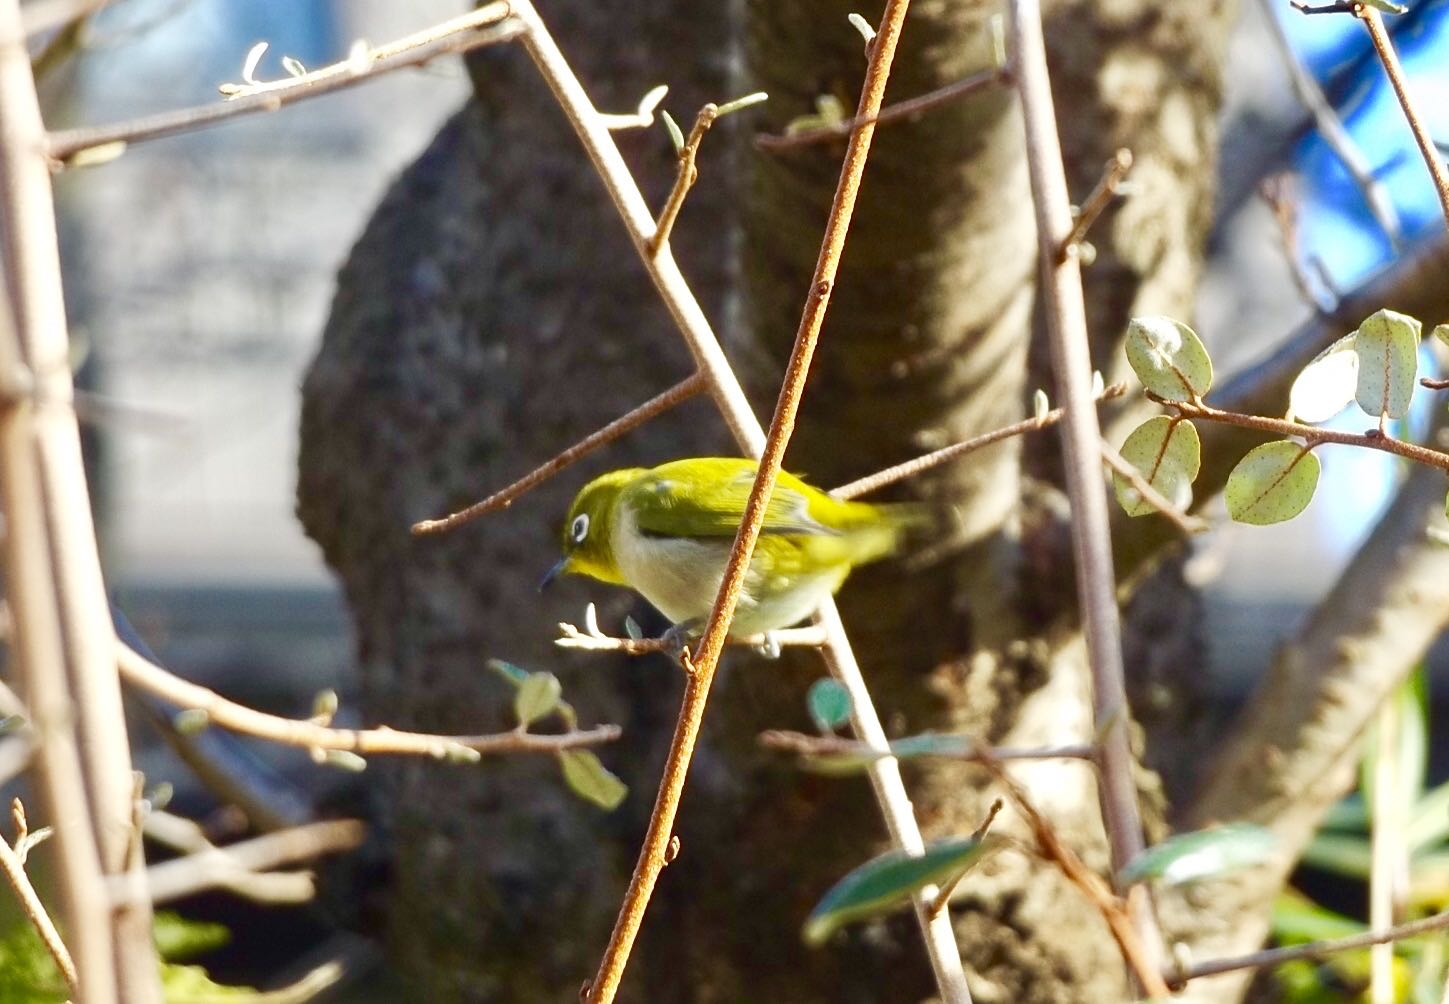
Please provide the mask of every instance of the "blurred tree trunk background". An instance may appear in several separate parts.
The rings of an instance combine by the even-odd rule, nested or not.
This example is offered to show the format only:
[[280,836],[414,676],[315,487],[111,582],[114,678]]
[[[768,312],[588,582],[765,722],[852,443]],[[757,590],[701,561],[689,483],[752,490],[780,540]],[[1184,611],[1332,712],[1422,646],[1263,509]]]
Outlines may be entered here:
[[[596,963],[635,857],[683,682],[669,663],[566,655],[552,645],[555,620],[577,620],[586,596],[616,625],[631,602],[617,591],[568,584],[541,598],[533,587],[555,553],[557,524],[572,492],[597,471],[731,448],[707,401],[691,401],[512,507],[440,538],[410,539],[408,525],[475,500],[688,373],[690,363],[570,131],[521,51],[485,51],[471,63],[477,99],[457,114],[386,196],[342,271],[324,342],[305,384],[298,512],[341,578],[355,614],[367,715],[401,728],[468,732],[508,726],[509,689],[484,667],[490,656],[557,672],[584,719],[623,724],[626,739],[601,755],[632,787],[624,807],[605,815],[569,796],[550,760],[518,758],[465,770],[422,762],[376,762],[392,872],[376,903],[399,959],[432,1001],[570,1000]],[[1051,372],[1034,322],[1035,236],[1015,96],[996,88],[880,130],[788,467],[825,486],[1017,419]],[[798,927],[819,893],[885,841],[865,781],[815,778],[755,744],[761,729],[806,726],[803,692],[824,670],[812,655],[769,664],[736,656],[718,682],[682,809],[680,858],[664,875],[625,987],[629,1001],[918,1001],[933,991],[916,930],[908,918],[856,928],[821,951],[801,947]],[[879,5],[817,0],[589,4],[556,0],[542,9],[600,108],[627,111],[655,83],[670,84],[668,106],[683,123],[701,103],[766,89],[765,107],[722,124],[704,141],[700,178],[671,243],[766,416],[804,297],[844,144],[756,151],[750,133],[779,130],[828,94],[853,108],[865,62],[846,13],[877,17]],[[1005,443],[907,485],[951,518],[927,552],[860,573],[842,595],[843,614],[890,730],[959,729],[988,740],[1026,745],[1079,739],[1091,729],[1053,435]],[[1087,297],[1100,368],[1118,373],[1118,341],[1130,313],[1168,313],[1189,320],[1212,210],[1222,60],[1234,4],[1061,0],[1048,4],[1048,39],[1069,177],[1082,198],[1118,146],[1135,153],[1134,191],[1095,226]],[[973,882],[956,924],[977,1001],[1030,1003],[1125,1000],[1120,960],[1098,916],[1049,869],[1003,854]],[[1206,743],[1183,728],[1196,704],[1161,667],[1193,664],[1193,597],[1167,562],[1129,613],[1128,654],[1137,716],[1166,784],[1143,777],[1160,820]],[[886,100],[918,95],[990,65],[992,2],[916,0]],[[1106,855],[1091,775],[1082,765],[1040,763],[1021,775],[1068,838],[1100,866]],[[983,814],[980,771],[932,767],[907,778],[927,835],[970,832]],[[655,206],[673,178],[673,158],[660,129],[617,136]]]

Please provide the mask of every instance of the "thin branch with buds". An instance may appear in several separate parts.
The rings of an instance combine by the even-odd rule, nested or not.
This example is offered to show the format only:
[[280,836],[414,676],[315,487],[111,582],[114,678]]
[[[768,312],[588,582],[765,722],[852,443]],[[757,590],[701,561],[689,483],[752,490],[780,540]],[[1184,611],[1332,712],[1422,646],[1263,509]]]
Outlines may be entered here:
[[554,753],[568,749],[611,742],[622,734],[618,726],[607,725],[555,734],[539,734],[517,731],[477,735],[440,735],[399,731],[384,727],[369,729],[338,729],[311,721],[290,719],[261,712],[229,700],[211,690],[178,677],[123,645],[118,650],[118,664],[124,681],[202,716],[201,725],[214,724],[228,730],[303,749],[342,751],[357,754],[409,754],[459,762],[476,762],[484,755],[508,753]]
[[1025,791],[1006,771],[1000,762],[986,755],[979,760],[990,771],[1023,816],[1035,839],[1037,852],[1043,859],[1056,865],[1063,875],[1086,896],[1101,913],[1131,970],[1146,993],[1153,998],[1168,998],[1170,991],[1155,963],[1159,953],[1142,938],[1128,901],[1115,894],[1107,882],[1085,865],[1077,854],[1060,840],[1051,824],[1034,805]]
[[[1008,33],[1026,133],[1026,150],[1040,243],[1041,293],[1060,398],[1066,411],[1063,440],[1066,480],[1072,511],[1072,533],[1079,598],[1091,675],[1100,771],[1099,795],[1114,875],[1143,849],[1143,834],[1128,727],[1129,712],[1125,687],[1108,512],[1100,476],[1101,434],[1091,396],[1091,364],[1080,262],[1076,257],[1062,258],[1058,253],[1074,229],[1045,52],[1038,0],[1009,0]],[[1156,973],[1162,940],[1145,890],[1132,889],[1126,898],[1151,970]]]
[[50,133],[47,151],[53,161],[62,165],[91,157],[106,160],[105,154],[124,152],[126,145],[195,130],[249,114],[276,111],[294,102],[350,87],[383,74],[405,68],[421,66],[441,56],[463,52],[513,39],[520,29],[507,23],[512,8],[506,0],[496,0],[468,13],[372,49],[360,43],[345,60],[301,75],[266,84],[228,85],[230,97],[222,102],[164,113],[110,125],[76,128]]
[[855,116],[827,125],[778,134],[759,134],[754,139],[754,145],[761,150],[776,151],[820,143],[846,139],[854,129],[863,124],[886,125],[902,121],[912,120],[927,111],[991,87],[1007,84],[1010,80],[1010,69],[1004,66],[981,71],[916,97],[887,105],[871,118]]
[[[1282,24],[1272,9],[1273,0],[1260,0],[1260,8],[1269,25],[1271,36],[1300,103],[1309,111],[1319,134],[1334,152],[1361,192],[1371,213],[1395,249],[1399,248],[1403,239],[1402,226],[1392,199],[1382,181],[1375,177],[1366,157],[1352,137],[1315,78],[1306,69],[1297,56]],[[1297,259],[1290,253],[1290,260]]]
[[278,872],[274,869],[327,855],[346,852],[360,846],[366,834],[366,826],[357,820],[327,820],[292,827],[222,847],[214,846],[194,822],[171,814],[152,811],[145,820],[145,835],[189,852],[183,856],[148,868],[145,888],[152,902],[172,901],[210,889],[223,889],[253,902],[292,903],[309,901],[316,890],[310,872]]
[[1415,462],[1449,472],[1449,453],[1401,440],[1375,428],[1361,433],[1349,432],[1309,425],[1293,420],[1243,414],[1219,409],[1201,402],[1167,401],[1148,392],[1148,397],[1177,411],[1181,416],[1245,428],[1281,436],[1303,438],[1309,450],[1326,443],[1355,446],[1393,454]]
[[29,833],[22,803],[17,797],[12,804],[12,815],[18,830],[14,845],[0,837],[0,869],[15,892],[21,907],[62,974],[72,998],[79,997],[79,981],[75,964],[46,908],[36,892],[25,870],[27,851],[44,836]]
[[1267,968],[1302,959],[1320,959],[1334,954],[1407,939],[1428,933],[1449,928],[1449,910],[1429,917],[1385,929],[1342,938],[1260,951],[1232,958],[1205,961],[1168,975],[1169,987],[1179,988],[1189,981],[1241,970]]
[[1058,248],[1059,260],[1079,254],[1084,240],[1091,227],[1110,203],[1120,192],[1133,163],[1133,157],[1129,149],[1119,148],[1104,167],[1102,176],[1080,208],[1074,212],[1075,221],[1071,230]]
[[523,477],[478,502],[445,517],[416,522],[410,529],[414,536],[448,531],[489,512],[507,508],[522,495],[548,480],[564,469],[601,447],[616,440],[651,419],[703,391],[708,383],[699,371],[564,450]]
[[[608,635],[598,625],[596,604],[588,603],[585,609],[583,629],[564,621],[558,624],[561,634],[554,642],[558,647],[595,652],[616,652],[634,656],[655,653],[675,654],[679,647],[669,638],[652,638],[620,637]],[[769,636],[761,635],[727,639],[729,644],[748,647],[759,648],[773,644],[782,647],[820,647],[826,640],[826,633],[818,625],[773,631]]]
[[[848,483],[830,491],[831,495],[841,499],[851,499],[877,491],[887,486],[907,479],[985,447],[1013,437],[1048,428],[1060,422],[1065,416],[1065,408],[1056,408],[1035,417],[1023,420],[945,447]],[[1106,387],[1095,399],[1099,401],[1111,400],[1123,396],[1127,391],[1126,383],[1117,383]]]
[[[933,735],[932,739],[961,739],[961,748],[957,750],[938,749],[912,754],[916,758],[971,762],[1064,759],[1094,760],[1097,752],[1090,744],[1067,744],[1053,747],[1023,748],[978,746],[966,736]],[[881,756],[881,752],[868,744],[835,736],[819,736],[785,730],[769,730],[760,734],[757,741],[765,748],[807,756],[839,756],[860,757]]]

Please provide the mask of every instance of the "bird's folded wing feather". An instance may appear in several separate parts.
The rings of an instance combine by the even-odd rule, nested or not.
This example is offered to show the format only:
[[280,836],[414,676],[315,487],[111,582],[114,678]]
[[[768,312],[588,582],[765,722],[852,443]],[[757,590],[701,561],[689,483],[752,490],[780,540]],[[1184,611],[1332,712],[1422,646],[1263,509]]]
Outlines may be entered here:
[[[733,537],[738,531],[753,482],[753,470],[706,486],[686,486],[664,475],[645,476],[629,487],[623,500],[633,511],[639,531],[649,535],[677,537]],[[762,533],[835,536],[838,532],[810,517],[808,497],[784,483],[777,483],[767,505]]]

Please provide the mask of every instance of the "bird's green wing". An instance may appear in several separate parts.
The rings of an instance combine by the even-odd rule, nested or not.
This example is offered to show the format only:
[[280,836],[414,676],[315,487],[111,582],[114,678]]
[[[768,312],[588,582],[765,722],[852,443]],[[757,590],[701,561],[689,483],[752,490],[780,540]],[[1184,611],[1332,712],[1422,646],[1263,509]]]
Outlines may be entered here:
[[[639,531],[649,535],[675,537],[733,537],[739,528],[756,472],[752,462],[744,461],[726,467],[722,461],[685,461],[695,466],[681,468],[669,463],[636,480],[626,490],[621,502],[633,511]],[[763,533],[834,536],[839,532],[811,516],[811,495],[822,495],[791,476],[782,473],[767,506]]]

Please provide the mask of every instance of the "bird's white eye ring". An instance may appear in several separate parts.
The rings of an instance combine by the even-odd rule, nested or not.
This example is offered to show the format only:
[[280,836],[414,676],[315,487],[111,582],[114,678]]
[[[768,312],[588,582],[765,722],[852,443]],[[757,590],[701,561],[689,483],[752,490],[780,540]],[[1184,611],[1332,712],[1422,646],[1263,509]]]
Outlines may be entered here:
[[574,520],[571,526],[571,538],[575,544],[582,543],[588,535],[590,522],[588,514],[580,513]]

